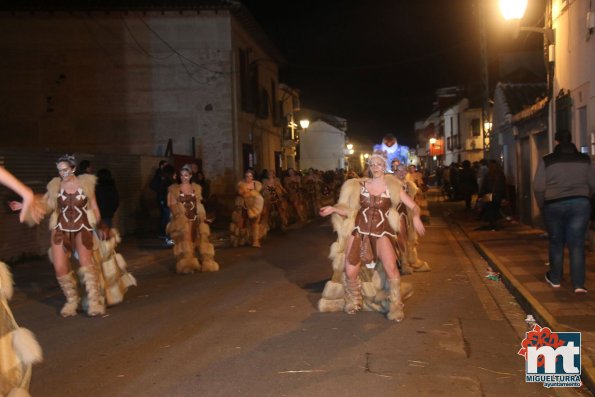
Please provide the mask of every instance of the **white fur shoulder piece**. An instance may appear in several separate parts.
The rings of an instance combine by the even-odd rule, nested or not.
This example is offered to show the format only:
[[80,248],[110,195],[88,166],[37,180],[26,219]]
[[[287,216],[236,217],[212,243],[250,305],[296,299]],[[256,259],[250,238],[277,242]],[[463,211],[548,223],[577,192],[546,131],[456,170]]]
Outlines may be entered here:
[[7,300],[11,299],[13,295],[13,281],[12,276],[6,264],[0,261],[0,298],[3,298]]

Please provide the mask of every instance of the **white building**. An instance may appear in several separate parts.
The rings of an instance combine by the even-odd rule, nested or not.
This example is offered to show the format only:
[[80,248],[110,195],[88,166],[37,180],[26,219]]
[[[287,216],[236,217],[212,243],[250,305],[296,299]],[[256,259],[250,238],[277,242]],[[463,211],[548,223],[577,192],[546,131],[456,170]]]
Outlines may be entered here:
[[300,169],[305,170],[311,168],[322,170],[333,170],[337,168],[344,168],[345,132],[322,120],[317,120],[310,123],[306,131],[302,131],[300,135]]
[[443,114],[444,126],[444,132],[446,148],[445,153],[445,164],[449,165],[453,162],[459,163],[465,160],[473,161],[479,161],[483,156],[483,144],[481,124],[481,108],[470,108],[470,104],[469,99],[463,98],[457,103],[445,110]]

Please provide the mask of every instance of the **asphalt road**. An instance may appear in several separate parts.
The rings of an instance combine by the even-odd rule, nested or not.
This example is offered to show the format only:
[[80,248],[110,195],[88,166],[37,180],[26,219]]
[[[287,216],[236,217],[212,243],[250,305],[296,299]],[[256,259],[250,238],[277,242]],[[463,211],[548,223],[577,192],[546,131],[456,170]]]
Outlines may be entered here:
[[[555,396],[557,391],[525,383],[523,358],[517,355],[521,336],[527,329],[522,311],[500,282],[485,279],[486,264],[459,232],[438,216],[434,216],[421,243],[420,256],[429,262],[433,271],[403,277],[414,284],[414,295],[406,304],[406,319],[401,323],[389,322],[382,314],[367,312],[350,315],[342,313],[319,313],[315,307],[324,283],[332,273],[327,249],[335,238],[329,221],[317,220],[300,229],[274,235],[264,242],[262,249],[247,248],[219,249],[216,256],[222,271],[183,276],[174,274],[174,259],[166,254],[153,255],[151,260],[138,260],[130,265],[140,285],[130,290],[124,303],[110,309],[103,318],[88,318],[84,315],[63,319],[57,314],[63,299],[57,290],[38,290],[26,287],[19,293],[18,284],[28,282],[25,278],[17,278],[17,296],[12,307],[18,322],[36,334],[44,350],[45,362],[34,367],[30,392],[34,396],[350,396]],[[557,390],[565,395],[577,395],[575,391]],[[52,276],[47,269],[36,278]]]

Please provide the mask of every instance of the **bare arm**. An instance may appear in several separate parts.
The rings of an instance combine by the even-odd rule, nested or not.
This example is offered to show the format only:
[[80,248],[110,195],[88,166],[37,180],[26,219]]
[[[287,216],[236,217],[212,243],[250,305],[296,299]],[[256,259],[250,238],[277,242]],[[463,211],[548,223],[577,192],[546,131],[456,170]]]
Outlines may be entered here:
[[334,213],[336,213],[340,215],[341,216],[346,217],[347,213],[343,210],[332,206],[325,206],[321,208],[320,207],[319,214],[324,217],[325,217]]
[[407,207],[413,211],[413,224],[414,228],[419,235],[422,236],[425,234],[425,228],[420,218],[420,209],[418,205],[414,201],[403,189],[401,189],[400,196],[401,200]]
[[39,223],[44,214],[34,206],[34,196],[32,190],[15,177],[3,167],[0,167],[0,182],[20,195],[23,200],[22,204],[14,202],[9,203],[11,209],[15,211],[21,210],[19,217],[21,224],[25,219],[26,214],[30,211],[32,218],[35,223]]

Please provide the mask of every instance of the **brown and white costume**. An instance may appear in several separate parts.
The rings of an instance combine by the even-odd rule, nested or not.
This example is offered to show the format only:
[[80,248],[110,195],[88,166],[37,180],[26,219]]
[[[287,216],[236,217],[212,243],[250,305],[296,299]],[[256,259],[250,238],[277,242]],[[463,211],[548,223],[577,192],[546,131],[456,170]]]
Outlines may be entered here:
[[[402,270],[403,274],[410,274],[413,272],[422,272],[432,270],[427,262],[419,259],[417,251],[418,241],[418,235],[413,226],[413,218],[414,214],[412,210],[408,208],[401,202],[397,208],[400,218],[400,229],[399,233],[404,235],[398,239],[398,245]],[[413,181],[406,179],[403,183],[403,188],[410,198],[414,198],[418,193],[419,189]]]
[[[76,192],[70,194],[61,189],[61,181],[59,177],[52,179],[47,186],[47,192],[43,199],[47,211],[51,213],[49,224],[50,230],[54,231],[52,244],[62,245],[65,251],[71,255],[75,252],[75,241],[77,234],[81,234],[81,239],[85,247],[93,252],[93,262],[79,267],[78,278],[84,288],[78,288],[77,279],[72,271],[66,275],[57,278],[60,285],[68,301],[61,311],[63,317],[75,315],[79,305],[91,315],[104,314],[106,305],[114,305],[121,302],[129,286],[136,285],[136,280],[126,269],[126,263],[123,257],[116,253],[116,248],[121,240],[119,234],[116,229],[111,229],[110,234],[106,240],[101,241],[93,231],[97,226],[94,212],[90,209],[90,201],[94,198],[96,177],[89,174],[82,174],[77,177],[80,187]],[[48,257],[53,262],[50,248]]]
[[[173,249],[176,260],[176,272],[181,273],[192,273],[196,271],[219,271],[219,265],[214,259],[215,252],[213,244],[209,242],[210,226],[205,222],[206,214],[202,201],[202,190],[199,184],[191,183],[193,194],[184,194],[177,183],[169,186],[168,193],[168,201],[171,211],[171,219],[167,226],[166,230],[175,243]],[[194,255],[197,247],[201,257],[201,261]]]
[[422,173],[418,171],[411,172],[407,172],[406,180],[414,183],[417,188],[416,192],[412,197],[416,203],[420,208],[420,217],[425,221],[429,221],[430,215],[428,202],[426,194],[427,187],[423,179]]
[[263,218],[261,223],[266,223],[269,229],[281,228],[282,231],[288,226],[288,204],[285,196],[285,192],[279,180],[276,177],[271,185],[270,179],[264,180],[268,182],[263,184],[262,194],[264,201],[264,206],[262,214]]
[[260,240],[268,231],[268,226],[262,223],[262,213],[264,206],[264,197],[261,195],[262,185],[259,181],[252,181],[248,183],[241,181],[237,185],[237,194],[234,209],[231,217],[230,230],[230,237],[233,247],[241,246],[252,243],[252,245],[259,246]]
[[[332,244],[329,256],[332,260],[333,276],[326,284],[318,304],[319,310],[323,312],[344,310],[350,312],[357,310],[357,299],[363,298],[362,309],[372,311],[377,311],[390,314],[393,309],[391,303],[398,299],[401,305],[401,295],[405,298],[411,293],[410,285],[400,286],[399,280],[389,280],[386,276],[383,266],[379,265],[375,250],[376,239],[385,236],[394,240],[399,227],[399,216],[396,209],[400,202],[400,193],[403,185],[398,179],[390,175],[385,175],[386,191],[379,196],[371,196],[365,186],[367,178],[346,180],[342,187],[336,208],[346,212],[347,216],[343,217],[336,213],[332,215],[333,226],[338,235],[337,241]],[[350,264],[362,263],[357,286],[350,285],[345,274],[345,261],[347,255]],[[350,234],[355,236],[350,252],[345,251]],[[353,287],[361,289],[361,295],[354,299]]]
[[42,361],[42,351],[33,334],[28,330],[18,326],[7,302],[11,299],[13,292],[13,280],[8,268],[4,263],[0,262],[0,396],[10,396],[29,397],[28,390],[32,372],[32,364]]
[[292,177],[288,176],[284,178],[284,186],[288,193],[289,203],[290,203],[296,218],[295,221],[305,221],[307,217],[306,212],[306,206],[303,198],[301,186],[301,179],[297,174]]

